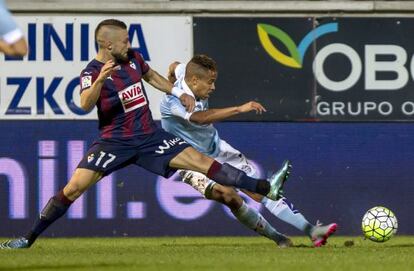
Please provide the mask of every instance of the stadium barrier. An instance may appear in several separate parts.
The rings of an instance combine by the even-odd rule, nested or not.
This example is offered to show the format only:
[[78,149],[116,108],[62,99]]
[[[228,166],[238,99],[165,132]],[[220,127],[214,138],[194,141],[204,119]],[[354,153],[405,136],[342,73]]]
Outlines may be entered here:
[[[359,234],[361,219],[366,210],[377,205],[383,205],[393,210],[400,222],[399,234],[413,234],[414,221],[410,212],[413,201],[412,193],[414,186],[411,177],[414,148],[412,142],[414,126],[404,123],[269,123],[226,122],[217,125],[223,139],[244,152],[261,170],[261,176],[266,177],[287,158],[291,159],[294,167],[285,189],[288,200],[313,223],[318,219],[326,223],[336,220],[341,226],[340,234]],[[252,233],[234,220],[224,206],[204,199],[189,186],[180,182],[176,175],[167,181],[133,165],[107,177],[92,188],[73,205],[66,216],[46,231],[46,236],[106,236],[223,235],[248,235]],[[65,121],[51,120],[47,121],[2,121],[0,137],[0,215],[2,236],[19,235],[26,231],[42,207],[58,188],[64,185],[84,153],[96,137],[96,121]],[[263,215],[279,229],[289,234],[300,234],[300,232],[280,222],[263,209]]]

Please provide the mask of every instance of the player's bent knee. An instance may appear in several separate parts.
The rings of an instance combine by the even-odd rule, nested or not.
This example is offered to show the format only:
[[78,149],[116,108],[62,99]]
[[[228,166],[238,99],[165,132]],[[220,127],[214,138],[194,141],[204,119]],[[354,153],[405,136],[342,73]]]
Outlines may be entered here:
[[211,158],[199,152],[192,147],[188,147],[176,156],[170,161],[169,166],[173,168],[191,170],[206,174],[214,160]]
[[73,201],[77,199],[82,193],[78,186],[74,185],[76,184],[69,183],[64,187],[63,191],[64,195],[69,199]]
[[238,210],[241,206],[243,202],[242,198],[239,195],[234,188],[220,185],[215,185],[211,194],[213,198],[211,199],[213,199],[224,204],[230,208],[232,210]]
[[101,180],[102,174],[100,173],[85,169],[77,169],[68,183],[64,188],[63,191],[64,195],[69,199],[73,201],[77,199],[79,197],[92,185],[96,183],[100,178]]
[[198,152],[193,152],[191,158],[193,168],[194,166],[196,171],[204,173],[208,173],[207,172],[214,160],[210,157]]
[[234,210],[238,210],[241,206],[243,201],[239,195],[234,191],[235,192],[226,193],[223,195],[225,203],[230,209]]

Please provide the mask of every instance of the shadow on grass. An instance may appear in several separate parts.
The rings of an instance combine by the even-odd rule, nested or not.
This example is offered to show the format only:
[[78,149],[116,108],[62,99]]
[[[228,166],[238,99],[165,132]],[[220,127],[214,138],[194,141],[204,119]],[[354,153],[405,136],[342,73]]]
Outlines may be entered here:
[[414,247],[414,243],[410,243],[412,244],[400,244],[390,245],[387,247],[398,248],[409,248]]
[[[229,244],[219,244],[212,242],[213,243],[193,244],[183,244],[169,243],[161,244],[161,246],[166,247],[197,247],[204,248],[208,247],[217,248],[234,248],[238,247],[243,248],[247,247],[251,248],[253,247],[262,248],[266,246],[270,246],[271,247],[273,246],[277,248],[277,244],[272,244],[270,243],[265,245],[263,244],[249,244],[245,243],[241,244],[233,244],[235,243]],[[306,244],[300,243],[302,244],[297,244],[293,245],[293,248],[314,248],[314,246],[310,244]]]
[[295,248],[310,248],[314,249],[315,248],[314,246],[309,244],[305,244],[301,243],[302,244],[296,244],[292,247]]
[[83,269],[96,270],[100,270],[101,268],[112,267],[117,267],[119,268],[123,266],[123,267],[130,266],[129,264],[118,263],[115,263],[111,264],[103,264],[77,265],[73,264],[69,265],[32,265],[28,266],[10,267],[0,267],[0,270],[51,270],[70,269]]

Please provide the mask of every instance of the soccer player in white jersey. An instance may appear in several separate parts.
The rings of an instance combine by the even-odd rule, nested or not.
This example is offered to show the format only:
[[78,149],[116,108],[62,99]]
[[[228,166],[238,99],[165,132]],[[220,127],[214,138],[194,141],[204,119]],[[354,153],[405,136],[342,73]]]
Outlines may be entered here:
[[5,5],[4,0],[0,0],[0,51],[7,55],[14,56],[22,56],[26,55],[28,50],[26,40],[22,32],[15,22],[12,16],[8,10]]
[[[196,106],[194,112],[187,112],[178,99],[171,95],[165,95],[161,103],[162,127],[167,131],[184,139],[199,151],[216,159],[221,162],[225,162],[244,171],[249,176],[257,175],[257,170],[253,164],[249,162],[245,156],[219,137],[218,132],[212,124],[238,114],[254,111],[260,114],[266,111],[261,104],[253,101],[237,106],[218,109],[208,109],[208,97],[215,89],[215,81],[217,77],[217,70],[215,61],[207,56],[203,55],[195,55],[187,65],[175,62],[170,65],[168,77],[170,81],[190,95],[194,96],[196,100]],[[249,207],[233,188],[220,185],[209,179],[205,175],[191,171],[180,171],[184,182],[192,186],[208,199],[216,200],[228,206],[239,221],[248,227],[273,240],[282,247],[291,245],[291,241],[274,229],[256,210]],[[335,232],[338,224],[333,223],[325,226],[319,225],[313,225],[297,210],[284,197],[276,201],[242,190],[249,196],[255,200],[262,203],[273,215],[297,228],[309,236],[316,247],[325,245],[329,236]]]

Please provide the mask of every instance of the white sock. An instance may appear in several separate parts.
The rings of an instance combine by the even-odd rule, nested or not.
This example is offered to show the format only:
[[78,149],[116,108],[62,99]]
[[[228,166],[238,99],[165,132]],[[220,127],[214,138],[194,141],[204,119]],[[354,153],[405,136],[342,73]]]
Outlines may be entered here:
[[268,238],[278,243],[280,241],[286,239],[286,237],[271,226],[268,222],[258,211],[254,209],[249,207],[244,201],[242,205],[238,210],[233,213],[238,220],[247,227]]
[[285,197],[277,201],[274,201],[267,198],[263,198],[262,202],[267,209],[274,215],[281,220],[295,227],[303,232],[309,236],[310,236],[310,232],[313,227],[313,225],[307,221],[305,217],[297,210],[294,208],[293,204],[289,203]]

